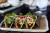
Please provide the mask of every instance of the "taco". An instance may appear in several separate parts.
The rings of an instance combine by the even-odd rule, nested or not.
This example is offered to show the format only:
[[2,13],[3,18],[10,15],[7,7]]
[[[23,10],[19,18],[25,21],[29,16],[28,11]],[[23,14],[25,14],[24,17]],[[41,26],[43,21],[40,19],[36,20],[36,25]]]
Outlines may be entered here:
[[16,28],[21,29],[23,26],[25,17],[21,14],[19,15],[18,16],[15,20],[15,22]]
[[15,20],[10,17],[5,16],[4,21],[5,27],[7,28],[11,28],[14,21]]
[[28,29],[32,29],[34,26],[36,22],[37,16],[32,16],[32,13],[30,12],[25,15],[27,16],[26,27]]

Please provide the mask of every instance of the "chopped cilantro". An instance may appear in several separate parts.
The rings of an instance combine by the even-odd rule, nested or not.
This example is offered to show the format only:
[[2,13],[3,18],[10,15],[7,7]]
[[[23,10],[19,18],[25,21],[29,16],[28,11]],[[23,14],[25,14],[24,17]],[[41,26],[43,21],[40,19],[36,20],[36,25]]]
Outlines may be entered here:
[[15,20],[17,17],[19,16],[15,16]]
[[34,21],[36,18],[34,15],[33,17]]
[[12,16],[15,16],[16,14],[17,13],[12,13]]
[[32,15],[32,14],[33,13],[29,12],[25,15],[27,16]]
[[6,14],[7,17],[11,16],[11,14],[7,13],[9,14]]
[[6,17],[8,18],[4,21],[8,24],[12,24],[10,23],[14,21],[15,20],[10,17]]
[[21,13],[17,16],[23,16],[23,14]]

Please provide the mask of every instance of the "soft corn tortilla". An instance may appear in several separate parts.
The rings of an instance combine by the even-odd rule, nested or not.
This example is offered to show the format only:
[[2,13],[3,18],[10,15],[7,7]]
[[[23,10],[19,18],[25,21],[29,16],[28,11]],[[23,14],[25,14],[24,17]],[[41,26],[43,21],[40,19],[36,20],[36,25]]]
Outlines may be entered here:
[[[23,22],[22,25],[18,25],[16,21],[17,21],[16,19],[15,21],[15,25],[17,29],[20,29],[23,27],[24,21]],[[19,19],[19,21],[21,21],[22,23],[22,19]],[[16,18],[18,19],[18,17]],[[19,27],[20,27],[21,28],[19,28]]]
[[5,16],[4,20],[5,28],[10,28],[12,27],[13,23],[14,22],[11,23],[9,27],[8,27],[8,23],[7,25],[5,21],[7,18],[7,16]]
[[26,22],[26,27],[27,29],[32,29],[33,28],[35,24],[37,19],[37,16],[35,16],[36,18],[33,22],[33,25],[29,28],[27,23]]

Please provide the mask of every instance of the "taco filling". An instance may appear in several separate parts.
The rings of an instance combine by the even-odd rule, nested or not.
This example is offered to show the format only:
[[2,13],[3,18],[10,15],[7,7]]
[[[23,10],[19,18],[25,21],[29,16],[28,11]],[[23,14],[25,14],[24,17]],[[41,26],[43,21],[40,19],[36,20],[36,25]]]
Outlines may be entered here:
[[5,16],[5,25],[8,27],[10,27],[13,22],[15,22],[13,21],[15,20],[10,17]]
[[16,24],[18,28],[22,28],[22,27],[24,23],[24,17],[22,16],[18,16],[16,19]]

